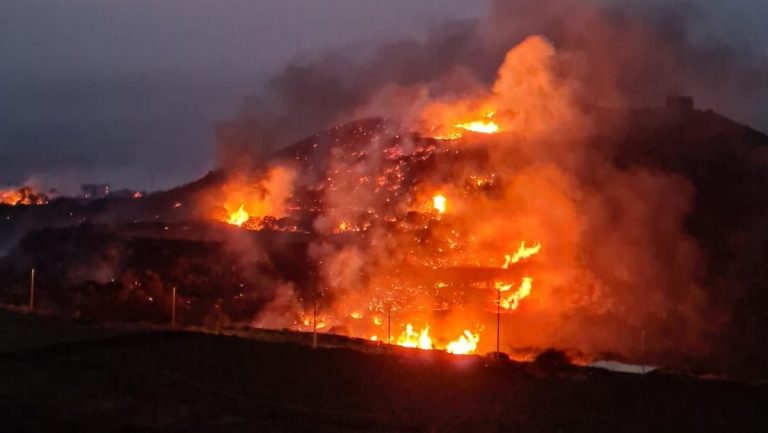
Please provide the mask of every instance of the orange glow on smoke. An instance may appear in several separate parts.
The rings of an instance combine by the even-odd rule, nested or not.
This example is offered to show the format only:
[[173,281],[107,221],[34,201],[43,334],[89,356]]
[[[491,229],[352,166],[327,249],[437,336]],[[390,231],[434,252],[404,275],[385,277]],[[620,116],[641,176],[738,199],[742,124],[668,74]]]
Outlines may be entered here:
[[543,38],[535,36],[527,39],[509,51],[505,60],[498,72],[497,78],[490,92],[476,94],[457,100],[437,101],[426,107],[421,114],[421,134],[437,139],[454,140],[463,138],[466,132],[488,135],[509,132],[531,137],[547,134],[554,120],[567,123],[573,113],[570,103],[557,86],[557,79],[551,68],[552,59],[555,55],[555,51],[551,44]]
[[[535,318],[540,314],[560,310],[568,300],[553,295],[552,287],[563,287],[569,264],[576,263],[581,224],[571,193],[579,187],[552,162],[543,146],[522,147],[524,138],[551,130],[553,116],[561,116],[563,99],[553,87],[547,65],[553,50],[544,40],[532,38],[510,51],[493,88],[458,99],[437,99],[418,107],[416,119],[410,126],[417,137],[406,147],[401,140],[376,140],[376,146],[338,141],[338,148],[331,148],[324,173],[307,185],[296,185],[297,193],[312,192],[312,202],[301,209],[287,209],[286,200],[292,196],[292,182],[311,182],[279,166],[257,176],[233,175],[215,198],[217,220],[248,229],[259,229],[264,217],[310,217],[312,238],[306,250],[317,269],[318,288],[331,294],[320,301],[323,317],[314,324],[306,292],[292,293],[292,303],[280,304],[295,314],[286,325],[277,318],[287,314],[277,309],[270,327],[294,326],[303,331],[318,329],[409,348],[442,350],[459,355],[478,353],[493,347],[494,337],[485,331],[496,323],[497,303],[510,327],[515,327],[504,344],[529,344],[542,329]],[[463,140],[461,148],[450,142],[436,142],[423,137]],[[426,162],[410,172],[412,158]],[[354,133],[368,135],[364,128]],[[540,252],[546,244],[546,257]]]
[[15,188],[4,190],[0,190],[0,204],[13,206],[20,205],[42,205],[47,203],[47,198],[45,195],[37,193],[30,187]]
[[22,195],[16,190],[10,190],[6,191],[0,191],[0,204],[13,205],[21,204],[22,199]]
[[285,215],[285,201],[290,196],[294,173],[292,169],[278,166],[269,170],[260,178],[254,181],[248,174],[239,172],[232,174],[215,197],[209,199],[218,205],[213,206],[217,211],[216,219],[231,225],[252,229],[258,229],[264,217],[281,217]]

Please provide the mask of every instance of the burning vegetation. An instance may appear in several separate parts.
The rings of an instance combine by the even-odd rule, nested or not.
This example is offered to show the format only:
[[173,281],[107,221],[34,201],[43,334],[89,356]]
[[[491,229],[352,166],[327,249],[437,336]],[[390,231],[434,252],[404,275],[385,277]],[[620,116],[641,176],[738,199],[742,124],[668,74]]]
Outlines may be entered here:
[[[10,253],[0,261],[0,278],[16,288],[12,300],[17,301],[29,268],[36,265],[39,284],[66,287],[66,294],[48,298],[64,311],[105,320],[165,321],[169,304],[175,302],[178,324],[258,327],[338,334],[411,348],[467,354],[502,351],[528,360],[547,347],[575,349],[587,358],[608,354],[629,361],[680,365],[718,350],[728,364],[729,343],[738,340],[741,348],[755,345],[741,329],[759,329],[766,317],[757,307],[768,302],[744,302],[768,277],[745,269],[762,269],[765,208],[755,205],[755,185],[768,185],[763,162],[765,137],[713,114],[697,111],[688,102],[660,110],[611,110],[590,105],[586,95],[596,92],[576,55],[559,51],[545,38],[532,35],[497,57],[495,78],[477,78],[467,71],[438,71],[417,80],[385,83],[330,120],[336,126],[265,157],[255,152],[234,152],[224,145],[221,169],[194,183],[173,190],[130,198],[106,197],[86,202],[57,200],[40,209],[39,225],[63,229],[18,235],[29,228],[20,216],[31,208],[6,206],[0,219]],[[46,204],[46,198],[27,190],[1,194],[5,204]],[[309,112],[298,110],[273,128],[288,131]],[[701,157],[698,146],[716,150],[717,158]],[[271,117],[250,116],[261,126]]]
[[23,205],[45,205],[48,201],[48,197],[44,194],[37,192],[31,187],[27,186],[24,186],[19,188],[13,188],[4,190],[0,190],[0,205],[8,205],[12,206]]
[[[697,258],[696,245],[683,233],[682,222],[690,206],[690,185],[675,176],[639,170],[621,170],[603,155],[596,155],[589,140],[594,122],[576,103],[574,84],[556,72],[561,60],[553,46],[543,37],[530,37],[509,51],[491,88],[422,101],[408,110],[420,113],[407,119],[362,121],[334,129],[330,144],[317,136],[281,152],[262,169],[237,171],[212,198],[213,219],[246,229],[299,232],[310,236],[307,247],[310,288],[287,281],[276,301],[254,318],[254,325],[336,333],[423,349],[439,349],[461,354],[515,347],[576,346],[588,352],[617,351],[638,356],[636,344],[627,345],[625,335],[638,335],[656,326],[655,315],[673,316],[689,337],[683,344],[699,348],[703,311],[695,300],[699,289],[693,279]],[[671,301],[667,294],[673,285],[685,305]],[[658,338],[658,351],[680,343]],[[496,328],[501,326],[501,341],[496,342]],[[596,325],[610,329],[597,332]]]

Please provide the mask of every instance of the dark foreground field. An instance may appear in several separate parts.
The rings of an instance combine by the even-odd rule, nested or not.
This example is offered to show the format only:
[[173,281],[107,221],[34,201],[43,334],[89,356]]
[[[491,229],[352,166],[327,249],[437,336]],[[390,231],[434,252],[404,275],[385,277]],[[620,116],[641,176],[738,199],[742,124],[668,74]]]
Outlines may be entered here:
[[768,389],[764,386],[700,380],[655,372],[644,377],[580,368],[545,368],[531,364],[491,363],[480,357],[456,357],[436,352],[406,351],[388,353],[382,348],[369,347],[366,351],[341,348],[313,349],[296,341],[274,341],[279,334],[264,333],[261,340],[203,333],[104,329],[57,319],[0,311],[0,431],[7,432],[322,432],[381,431],[468,432],[553,432],[768,431]]

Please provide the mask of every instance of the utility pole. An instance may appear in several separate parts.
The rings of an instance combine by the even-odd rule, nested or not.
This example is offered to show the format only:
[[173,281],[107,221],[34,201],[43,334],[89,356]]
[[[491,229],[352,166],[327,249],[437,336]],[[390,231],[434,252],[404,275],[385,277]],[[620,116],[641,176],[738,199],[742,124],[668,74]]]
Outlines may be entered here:
[[387,344],[391,344],[391,311],[392,307],[390,303],[388,306],[387,325]]
[[315,293],[314,305],[313,310],[313,342],[312,347],[313,349],[317,348],[317,320],[318,304],[317,293]]
[[500,359],[500,312],[501,290],[497,288],[497,306],[496,341],[496,355],[495,357],[497,361]]
[[34,293],[35,287],[34,289],[35,277],[35,270],[33,267],[31,270],[30,280],[29,301],[29,307],[30,311],[34,310]]
[[171,314],[171,328],[175,330],[176,324],[176,294],[177,288],[174,286],[172,289],[172,293]]

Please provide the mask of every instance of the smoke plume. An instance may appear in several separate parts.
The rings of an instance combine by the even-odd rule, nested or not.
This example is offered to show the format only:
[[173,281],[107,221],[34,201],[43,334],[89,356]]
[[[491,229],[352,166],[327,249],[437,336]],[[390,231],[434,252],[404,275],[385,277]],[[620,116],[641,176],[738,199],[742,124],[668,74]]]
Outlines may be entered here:
[[[631,3],[620,7],[585,1],[494,1],[485,20],[448,24],[434,31],[427,40],[398,42],[379,48],[366,61],[353,61],[338,53],[326,53],[311,61],[291,65],[271,81],[268,92],[245,103],[242,116],[220,128],[221,161],[226,164],[243,154],[257,158],[318,130],[361,117],[384,117],[400,125],[397,133],[377,133],[353,155],[344,146],[332,149],[323,187],[292,176],[293,187],[320,191],[324,206],[312,224],[317,237],[308,247],[308,255],[317,267],[324,321],[361,337],[381,329],[355,320],[365,311],[380,325],[382,316],[394,312],[399,332],[407,320],[432,327],[435,339],[447,341],[467,329],[484,335],[479,348],[491,351],[493,291],[479,292],[446,309],[455,299],[443,299],[403,267],[408,263],[434,269],[472,267],[500,269],[519,245],[541,243],[541,253],[520,264],[516,280],[495,281],[497,285],[521,289],[532,280],[533,287],[522,308],[504,317],[503,347],[573,347],[590,354],[617,352],[636,361],[665,362],[708,354],[726,311],[711,299],[702,285],[704,258],[697,241],[685,229],[697,193],[688,178],[653,167],[618,166],[610,139],[624,133],[615,120],[628,108],[658,104],[668,94],[690,94],[705,105],[746,120],[759,121],[756,107],[766,83],[766,57],[747,48],[730,45],[702,26],[704,11],[685,3],[662,7]],[[396,146],[399,157],[416,157],[423,140],[411,136],[443,138],[464,121],[501,128],[501,135],[464,135],[454,151],[463,158],[440,154],[423,166],[417,176],[387,156]],[[273,301],[280,310],[298,305],[293,286]],[[437,194],[448,200],[444,215],[435,215],[430,203]],[[333,235],[348,231],[365,233],[349,239]]]

